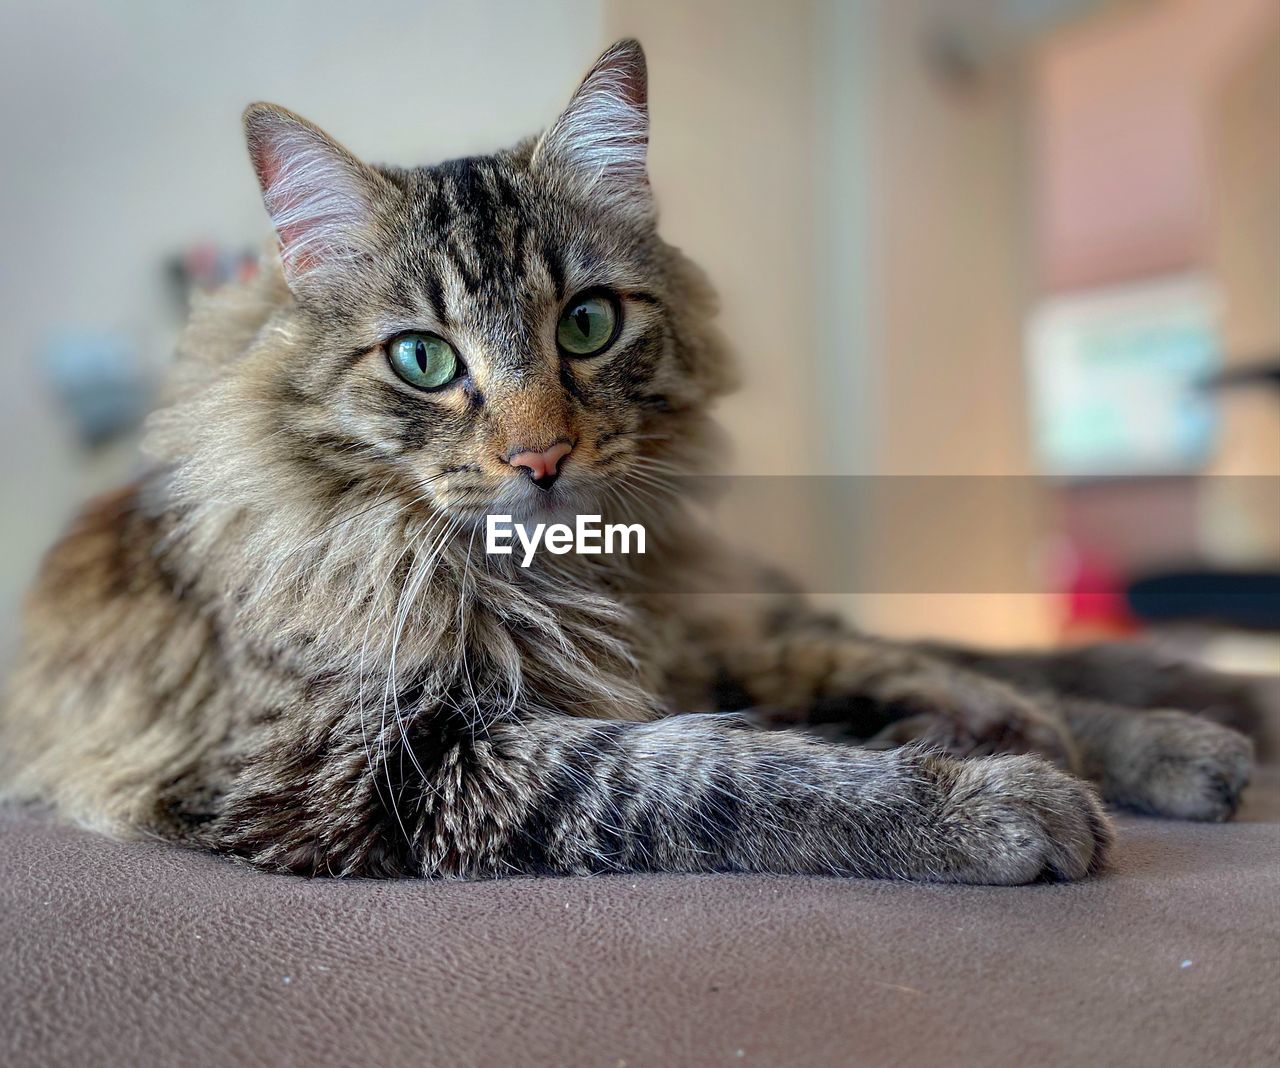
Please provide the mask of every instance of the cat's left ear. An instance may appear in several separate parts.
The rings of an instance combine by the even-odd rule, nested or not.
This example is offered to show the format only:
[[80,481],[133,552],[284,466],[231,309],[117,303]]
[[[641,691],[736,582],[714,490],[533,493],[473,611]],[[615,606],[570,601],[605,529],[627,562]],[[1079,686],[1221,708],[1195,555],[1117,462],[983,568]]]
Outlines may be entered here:
[[639,43],[631,38],[617,42],[599,58],[584,79],[565,110],[537,142],[530,164],[535,168],[554,167],[585,191],[646,212],[653,208],[646,167],[649,124],[646,58]]

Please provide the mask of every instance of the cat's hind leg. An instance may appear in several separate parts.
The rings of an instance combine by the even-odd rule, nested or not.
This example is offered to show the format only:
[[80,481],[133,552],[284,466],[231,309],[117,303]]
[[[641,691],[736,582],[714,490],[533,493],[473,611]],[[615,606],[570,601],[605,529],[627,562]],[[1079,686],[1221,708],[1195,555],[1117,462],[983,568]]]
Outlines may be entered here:
[[1104,798],[1110,803],[1144,813],[1173,818],[1222,822],[1235,814],[1253,766],[1254,744],[1240,732],[1201,717],[1174,710],[1132,709],[1093,701],[1060,698],[1061,711],[1077,742],[1085,775],[1097,783]]
[[1275,680],[1216,671],[1142,641],[1105,643],[1048,651],[996,652],[933,643],[924,646],[930,653],[947,661],[1003,680],[1030,692],[1048,690],[1058,694],[1135,709],[1178,709],[1196,714],[1265,741],[1275,717]]

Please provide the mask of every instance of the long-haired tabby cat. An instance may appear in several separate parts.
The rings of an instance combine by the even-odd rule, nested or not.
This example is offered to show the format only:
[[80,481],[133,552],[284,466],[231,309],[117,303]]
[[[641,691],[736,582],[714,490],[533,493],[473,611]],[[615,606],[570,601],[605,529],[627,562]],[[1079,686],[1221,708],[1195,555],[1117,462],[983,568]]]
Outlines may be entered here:
[[[875,641],[781,593],[756,610],[696,593],[730,556],[691,527],[668,476],[703,464],[714,436],[707,409],[733,382],[703,276],[658,234],[646,169],[646,69],[640,46],[627,40],[606,51],[547,132],[504,152],[411,169],[365,165],[308,122],[277,106],[254,104],[245,114],[248,147],[280,245],[259,276],[200,303],[182,340],[173,396],[149,431],[155,470],[139,483],[92,503],[48,556],[28,606],[26,641],[4,711],[4,791],[116,836],[157,835],[282,871],[330,875],[483,877],[525,873],[763,871],[1002,883],[1083,876],[1100,868],[1111,834],[1098,796],[1157,814],[1216,820],[1232,814],[1251,765],[1250,743],[1234,730],[1177,710],[1236,703],[1234,682],[1119,648],[1003,656]],[[650,535],[644,556],[539,555],[532,566],[484,552],[483,517],[496,511],[530,519],[585,511],[643,521]],[[874,745],[837,744],[803,728],[830,725]]]

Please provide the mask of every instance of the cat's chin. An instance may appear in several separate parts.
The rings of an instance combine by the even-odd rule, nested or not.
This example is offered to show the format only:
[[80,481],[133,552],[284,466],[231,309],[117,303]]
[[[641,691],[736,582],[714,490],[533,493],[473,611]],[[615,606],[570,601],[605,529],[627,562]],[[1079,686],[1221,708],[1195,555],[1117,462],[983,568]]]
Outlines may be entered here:
[[508,504],[503,504],[499,510],[503,514],[510,514],[514,522],[528,524],[572,523],[577,515],[599,511],[599,505],[592,495],[568,487],[554,486],[548,490],[537,489],[534,493],[522,494],[520,498]]
[[597,496],[578,487],[556,485],[549,489],[539,489],[530,485],[529,492],[502,493],[485,506],[452,507],[445,503],[443,511],[466,527],[483,528],[489,516],[507,516],[513,523],[529,525],[563,523],[573,524],[576,515],[599,513],[601,505]]

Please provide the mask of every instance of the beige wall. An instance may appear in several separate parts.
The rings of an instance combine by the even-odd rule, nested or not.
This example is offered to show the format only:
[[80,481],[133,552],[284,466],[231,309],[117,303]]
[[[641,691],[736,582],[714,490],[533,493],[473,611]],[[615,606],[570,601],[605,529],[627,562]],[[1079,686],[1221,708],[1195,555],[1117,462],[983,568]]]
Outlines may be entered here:
[[[1228,366],[1280,357],[1280,10],[1278,6],[1269,22],[1211,100],[1212,191],[1209,262],[1224,292],[1223,341]],[[1275,519],[1280,512],[1280,412],[1274,389],[1231,390],[1222,394],[1222,441],[1213,473],[1249,477],[1216,480],[1210,495],[1217,512],[1234,521],[1211,525],[1205,532],[1212,549],[1225,561],[1252,564],[1258,559],[1280,557],[1280,536]]]
[[[1020,341],[1026,247],[1020,135],[1021,86],[1017,72],[1003,71],[977,94],[955,94],[935,78],[923,58],[922,42],[939,21],[990,16],[991,0],[899,0],[850,4],[656,0],[606,3],[606,30],[640,36],[650,56],[653,87],[653,173],[668,236],[704,263],[724,297],[724,325],[742,356],[747,386],[723,413],[738,445],[738,470],[751,473],[1008,474],[1026,470]],[[870,629],[901,634],[931,633],[982,641],[1029,641],[1047,633],[1043,606],[1037,597],[870,595],[836,599]],[[877,541],[928,552],[929,538],[967,539],[990,567],[1006,560],[1019,569],[1032,550],[1028,528],[951,531],[930,525],[893,528],[873,514],[857,520],[877,528]]]
[[[988,16],[993,5],[973,0],[909,0],[883,5],[877,47],[880,54],[875,160],[878,222],[872,273],[883,304],[879,326],[882,426],[876,469],[882,474],[1021,475],[1028,471],[1021,347],[1028,245],[1023,130],[1024,79],[1017,62],[997,65],[968,90],[946,83],[922,61],[923,44],[944,18],[963,23]],[[991,591],[982,593],[861,598],[858,618],[871,629],[907,636],[923,633],[985,644],[1029,643],[1044,640],[1051,630],[1047,606],[1041,597]],[[993,586],[1024,590],[1037,534],[1027,512],[1010,520],[932,527],[926,515],[911,529],[885,529],[881,540],[927,555],[934,544],[964,545],[977,573],[1006,578]]]
[[[1213,209],[1210,215],[1209,262],[1224,290],[1223,342],[1227,363],[1237,365],[1280,356],[1280,6],[1210,102]],[[1226,419],[1219,471],[1237,474],[1280,474],[1280,423],[1273,393],[1256,391],[1224,394]]]
[[741,360],[745,386],[723,406],[723,419],[734,435],[736,471],[754,474],[812,473],[821,443],[810,413],[815,390],[812,214],[809,188],[813,154],[811,10],[807,3],[784,4],[765,0],[648,0],[644,3],[610,2],[605,5],[606,37],[635,36],[643,42],[650,66],[652,132],[650,166],[666,238],[686,251],[707,270],[723,300],[721,323]]

